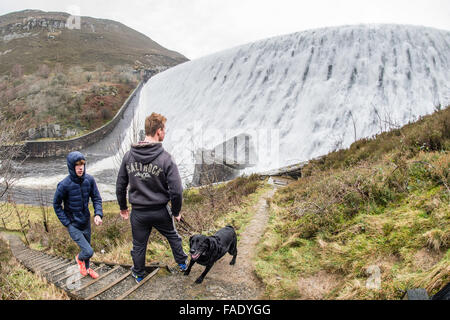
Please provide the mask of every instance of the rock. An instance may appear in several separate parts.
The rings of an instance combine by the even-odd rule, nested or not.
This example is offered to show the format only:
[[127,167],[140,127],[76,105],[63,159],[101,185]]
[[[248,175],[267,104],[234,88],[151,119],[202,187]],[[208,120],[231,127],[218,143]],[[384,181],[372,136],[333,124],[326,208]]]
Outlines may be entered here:
[[47,137],[52,138],[59,137],[60,135],[60,126],[55,124],[49,124],[47,127]]
[[47,126],[44,125],[39,127],[39,134],[41,138],[47,138],[48,136],[48,130]]
[[194,186],[198,186],[205,185],[218,182],[230,180],[236,178],[239,174],[239,170],[234,169],[223,164],[214,162],[212,163],[207,163],[204,161],[197,164],[196,162],[194,172],[192,183]]

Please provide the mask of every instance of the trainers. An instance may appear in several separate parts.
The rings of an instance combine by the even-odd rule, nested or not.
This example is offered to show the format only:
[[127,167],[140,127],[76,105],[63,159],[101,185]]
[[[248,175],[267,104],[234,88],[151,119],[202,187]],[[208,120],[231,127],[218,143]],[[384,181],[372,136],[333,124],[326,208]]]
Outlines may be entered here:
[[188,266],[184,263],[180,263],[179,265],[178,263],[181,272],[182,272],[186,271],[187,267]]
[[98,274],[97,272],[90,268],[88,270],[87,268],[87,273],[91,278],[96,279],[100,276]]
[[136,275],[132,270],[131,275],[135,280],[137,284],[138,283],[143,280],[143,277],[141,276]]
[[78,259],[78,254],[75,258],[76,261],[78,265],[80,273],[84,276],[88,275],[87,274],[87,271],[85,266],[85,262]]

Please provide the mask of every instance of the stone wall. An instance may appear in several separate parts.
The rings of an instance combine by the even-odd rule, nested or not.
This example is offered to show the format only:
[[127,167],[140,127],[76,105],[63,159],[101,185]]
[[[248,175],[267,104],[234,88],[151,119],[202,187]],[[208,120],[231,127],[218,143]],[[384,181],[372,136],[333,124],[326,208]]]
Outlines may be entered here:
[[31,158],[41,158],[65,155],[72,151],[79,150],[101,140],[114,129],[115,125],[119,122],[128,106],[132,100],[143,86],[144,82],[142,80],[127,99],[111,121],[99,128],[89,133],[79,137],[71,139],[63,140],[39,141],[26,141],[24,145],[23,152],[26,155]]

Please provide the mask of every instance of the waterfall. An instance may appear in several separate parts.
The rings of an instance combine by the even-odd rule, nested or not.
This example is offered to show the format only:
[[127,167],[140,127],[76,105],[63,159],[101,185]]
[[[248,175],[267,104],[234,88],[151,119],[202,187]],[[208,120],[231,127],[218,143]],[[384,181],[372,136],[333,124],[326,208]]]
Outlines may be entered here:
[[[338,148],[346,148],[354,141],[416,120],[421,116],[431,113],[440,106],[444,107],[450,104],[450,32],[426,27],[403,25],[357,25],[316,29],[267,39],[233,48],[180,64],[152,77],[142,88],[132,123],[123,133],[122,146],[116,148],[116,154],[110,154],[94,163],[88,161],[87,172],[97,179],[102,196],[107,193],[106,199],[115,199],[114,184],[114,171],[120,163],[122,154],[128,149],[137,131],[144,129],[144,118],[154,112],[163,114],[167,119],[164,146],[177,162],[185,182],[190,181],[194,166],[193,153],[199,148],[209,149],[241,133],[250,134],[257,156],[250,160],[255,165],[244,172],[265,171],[307,160],[327,153]],[[22,187],[42,186],[55,189],[57,180],[68,173],[64,161],[58,174],[31,174],[17,182]]]

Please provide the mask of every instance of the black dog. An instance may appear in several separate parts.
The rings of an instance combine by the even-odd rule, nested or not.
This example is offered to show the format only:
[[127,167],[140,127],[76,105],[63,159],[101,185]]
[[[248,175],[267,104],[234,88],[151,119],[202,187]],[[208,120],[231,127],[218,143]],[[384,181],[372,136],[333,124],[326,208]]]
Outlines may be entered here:
[[228,252],[233,257],[229,265],[234,265],[236,261],[237,251],[237,237],[234,228],[231,226],[227,226],[217,231],[213,236],[195,235],[189,238],[191,259],[190,263],[184,275],[189,275],[191,269],[195,262],[206,267],[204,271],[195,282],[200,284],[215,262],[225,255]]

